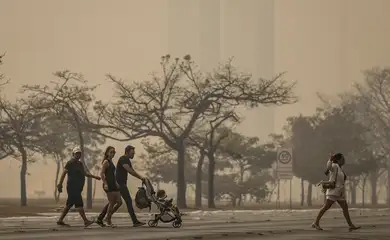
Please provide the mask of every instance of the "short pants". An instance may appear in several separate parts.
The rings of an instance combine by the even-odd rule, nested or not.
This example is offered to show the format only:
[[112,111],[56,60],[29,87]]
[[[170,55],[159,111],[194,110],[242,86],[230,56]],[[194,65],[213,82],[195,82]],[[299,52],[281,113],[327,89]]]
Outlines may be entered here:
[[108,190],[104,189],[104,185],[103,184],[103,189],[106,193],[111,192],[119,192],[119,188],[117,187],[116,183],[108,183],[107,185],[107,189]]
[[330,200],[334,202],[342,201],[346,201],[345,200],[344,196],[332,195],[328,195],[327,194],[326,199]]
[[82,189],[73,189],[67,188],[68,197],[66,202],[66,206],[69,208],[73,207],[74,206],[76,208],[82,208],[83,206]]

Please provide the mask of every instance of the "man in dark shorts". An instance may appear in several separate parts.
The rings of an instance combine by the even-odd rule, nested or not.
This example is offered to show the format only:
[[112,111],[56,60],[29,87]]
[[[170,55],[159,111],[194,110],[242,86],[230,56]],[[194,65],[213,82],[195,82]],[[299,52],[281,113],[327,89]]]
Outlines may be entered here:
[[57,225],[64,226],[69,226],[68,224],[64,223],[64,219],[71,207],[75,207],[78,211],[84,222],[86,228],[94,222],[88,219],[87,220],[83,206],[82,192],[85,182],[85,177],[90,177],[95,179],[100,180],[100,177],[92,175],[85,169],[84,164],[80,160],[82,153],[80,147],[75,147],[72,152],[72,159],[66,163],[63,173],[57,186],[58,190],[61,194],[63,186],[62,185],[66,175],[67,175],[67,188],[66,188],[68,196],[66,204],[60,217],[58,221],[57,220]]
[[[133,159],[135,152],[135,148],[129,144],[125,149],[125,154],[119,158],[116,169],[116,180],[119,186],[120,193],[125,202],[134,227],[137,227],[145,225],[145,223],[138,220],[134,211],[132,200],[130,193],[127,186],[127,178],[129,174],[142,181],[145,179],[133,169],[130,159]],[[107,212],[108,204],[103,208],[101,213],[95,222],[101,226],[105,226],[103,220]]]

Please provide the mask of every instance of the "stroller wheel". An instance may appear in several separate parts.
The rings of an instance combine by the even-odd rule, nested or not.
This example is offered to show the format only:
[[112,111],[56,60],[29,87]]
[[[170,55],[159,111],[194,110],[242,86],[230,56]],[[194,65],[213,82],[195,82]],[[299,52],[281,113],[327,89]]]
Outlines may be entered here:
[[179,221],[174,221],[172,224],[173,227],[176,228],[180,228],[182,225],[183,224]]
[[148,226],[151,227],[157,227],[158,223],[158,221],[153,220],[149,220],[148,222]]

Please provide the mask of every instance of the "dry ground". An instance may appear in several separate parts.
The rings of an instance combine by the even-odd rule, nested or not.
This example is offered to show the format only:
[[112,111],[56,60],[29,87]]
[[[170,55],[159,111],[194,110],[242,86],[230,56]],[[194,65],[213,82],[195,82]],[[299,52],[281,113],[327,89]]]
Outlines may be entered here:
[[[21,208],[19,199],[0,199],[0,217],[30,216],[35,216],[39,213],[46,212],[57,212],[61,209],[64,204],[65,199],[61,199],[60,203],[57,204],[53,199],[28,199],[28,206]],[[257,210],[276,209],[275,203],[270,204],[259,204],[247,205],[236,209]],[[103,206],[106,202],[105,200],[101,199],[94,200],[93,208],[87,210],[90,212],[99,212]],[[232,208],[221,203],[217,203],[217,208],[219,209],[228,210]],[[384,208],[388,206],[383,205],[371,206],[366,205],[365,208]],[[288,209],[290,205],[286,204],[281,204],[279,209]],[[302,207],[298,204],[293,206],[294,209],[299,209],[308,208],[308,206]],[[181,211],[190,210],[196,210],[190,206],[194,204],[189,203],[189,208]],[[118,212],[126,212],[126,207],[121,207]],[[322,205],[319,203],[314,205],[310,208],[318,208]],[[356,206],[350,206],[351,208],[356,207],[363,207],[360,205]],[[201,210],[210,210],[205,208]]]

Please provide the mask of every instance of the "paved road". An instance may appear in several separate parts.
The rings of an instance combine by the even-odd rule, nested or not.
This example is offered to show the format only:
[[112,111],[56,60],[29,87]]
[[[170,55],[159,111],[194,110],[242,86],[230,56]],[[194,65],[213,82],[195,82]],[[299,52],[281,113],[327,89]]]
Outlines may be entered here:
[[[55,226],[53,217],[29,218],[23,220],[19,218],[9,219],[0,219],[0,239],[4,240],[29,239],[50,239],[63,240],[75,237],[85,240],[98,240],[102,239],[121,240],[173,239],[236,239],[247,240],[262,239],[266,240],[277,239],[283,240],[330,239],[338,240],[343,239],[389,239],[390,233],[390,211],[365,211],[357,210],[352,212],[353,220],[364,228],[356,231],[349,233],[340,211],[336,210],[326,214],[321,225],[326,231],[317,231],[309,228],[316,211],[294,212],[240,212],[201,212],[184,215],[184,223],[181,229],[175,229],[169,224],[162,224],[156,228],[143,227],[139,228],[129,227],[130,223],[127,217],[119,215],[114,219],[119,227],[115,229],[93,226],[89,229],[84,229],[79,220],[72,214],[67,221],[74,227],[66,228],[59,228]],[[144,214],[143,219],[148,220],[148,216]]]

